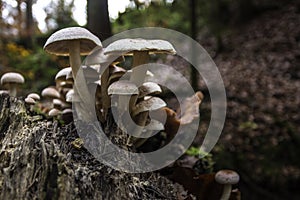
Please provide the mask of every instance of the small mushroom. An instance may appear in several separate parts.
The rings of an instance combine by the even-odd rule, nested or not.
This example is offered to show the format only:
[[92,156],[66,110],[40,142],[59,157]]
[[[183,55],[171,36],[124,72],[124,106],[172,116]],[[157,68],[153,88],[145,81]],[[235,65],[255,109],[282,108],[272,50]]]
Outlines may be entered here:
[[151,98],[147,98],[147,100],[142,101],[137,104],[136,105],[133,109],[132,114],[134,116],[142,112],[149,111],[157,110],[166,106],[166,103],[161,99],[157,97],[149,97]]
[[9,91],[7,90],[0,90],[0,95],[5,94],[9,94]]
[[26,96],[35,100],[35,101],[39,101],[40,99],[40,95],[39,95],[36,93],[31,93]]
[[24,78],[21,74],[13,72],[7,72],[9,73],[5,73],[1,78],[1,85],[2,85],[8,88],[10,96],[15,97],[17,96],[17,88],[19,84],[23,84],[25,82]]
[[35,105],[36,101],[32,98],[30,97],[26,97],[24,101],[25,101],[26,104],[31,105]]
[[[48,87],[44,89],[43,89],[41,94],[44,99],[42,105],[43,105],[42,107],[46,110],[48,110],[52,108],[53,106],[52,100],[54,99],[58,99],[60,98],[60,94],[59,93],[55,88],[56,87]],[[45,113],[47,113],[46,111]]]
[[68,73],[69,74],[71,70],[71,67],[67,67],[62,69],[56,74],[55,78],[56,86],[56,87],[60,87],[61,86],[61,82],[65,82],[66,81],[66,77]]
[[61,114],[61,111],[55,108],[52,108],[48,113],[49,117],[55,117]]
[[[124,112],[124,111],[128,110],[127,108],[129,107],[129,111],[133,108],[128,105],[126,105],[126,104],[132,95],[138,95],[138,89],[136,85],[127,80],[119,80],[121,81],[117,81],[110,85],[108,89],[108,95],[117,95],[119,96],[118,105],[119,110]],[[129,103],[130,105],[130,102]]]
[[139,94],[138,98],[142,98],[148,95],[153,94],[157,94],[162,92],[161,87],[157,84],[153,82],[147,82],[143,83],[143,85],[139,87]]
[[44,89],[43,89],[41,94],[42,96],[43,97],[53,99],[57,98],[58,100],[60,97],[60,95],[58,91],[53,87],[48,87]]
[[219,170],[215,175],[215,179],[217,183],[224,185],[223,193],[221,198],[219,199],[224,200],[228,200],[230,196],[232,188],[232,185],[237,184],[239,181],[240,177],[239,177],[238,173],[232,170]]
[[80,97],[76,94],[75,93],[73,89],[72,89],[68,91],[65,97],[66,98],[66,102],[70,103],[75,102],[80,102]]

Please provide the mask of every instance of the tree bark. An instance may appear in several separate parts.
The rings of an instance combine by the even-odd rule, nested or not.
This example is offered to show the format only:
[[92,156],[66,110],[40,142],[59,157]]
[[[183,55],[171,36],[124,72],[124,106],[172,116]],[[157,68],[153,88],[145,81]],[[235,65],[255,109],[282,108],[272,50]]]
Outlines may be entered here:
[[33,116],[29,114],[22,100],[10,97],[6,95],[0,95],[0,199],[111,199],[177,199],[178,192],[183,189],[156,173],[134,174],[129,174],[113,170],[97,161],[80,143],[73,124],[61,125],[55,120],[47,120],[41,116],[37,115]]

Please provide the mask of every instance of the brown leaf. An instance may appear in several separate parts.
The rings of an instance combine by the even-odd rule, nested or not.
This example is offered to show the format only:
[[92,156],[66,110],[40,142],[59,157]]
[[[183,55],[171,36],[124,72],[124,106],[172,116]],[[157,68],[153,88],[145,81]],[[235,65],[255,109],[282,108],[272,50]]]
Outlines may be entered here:
[[199,106],[203,98],[203,94],[199,91],[192,96],[188,98],[182,103],[181,107],[177,113],[178,118],[180,119],[180,123],[183,125],[185,125],[191,123],[194,119],[199,117]]

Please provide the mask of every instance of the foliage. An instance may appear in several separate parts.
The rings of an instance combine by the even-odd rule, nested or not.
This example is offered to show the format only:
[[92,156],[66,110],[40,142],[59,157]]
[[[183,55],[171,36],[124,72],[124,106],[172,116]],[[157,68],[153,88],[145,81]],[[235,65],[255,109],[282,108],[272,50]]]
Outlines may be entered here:
[[48,31],[61,29],[70,26],[74,26],[78,25],[76,21],[74,20],[72,15],[74,7],[74,0],[68,2],[64,0],[54,1],[52,0],[50,4],[45,10],[47,16],[45,21],[47,26]]
[[[38,48],[34,50],[27,49],[20,45],[14,42],[7,42],[0,46],[1,55],[6,55],[1,57],[1,64],[6,68],[1,70],[1,74],[7,71],[16,71],[21,73],[25,78],[25,84],[22,88],[26,88],[32,92],[40,92],[42,88],[52,83],[53,78],[58,69],[57,69],[54,58],[48,54],[46,54],[42,48]],[[27,91],[23,91],[24,94]]]
[[189,16],[182,13],[189,13],[188,8],[188,4],[186,4],[186,1],[178,0],[172,3],[168,3],[164,1],[153,1],[147,6],[131,7],[127,8],[124,13],[120,13],[118,18],[113,22],[113,32],[117,33],[126,30],[141,27],[160,27],[169,28],[188,34],[190,25],[189,24]]

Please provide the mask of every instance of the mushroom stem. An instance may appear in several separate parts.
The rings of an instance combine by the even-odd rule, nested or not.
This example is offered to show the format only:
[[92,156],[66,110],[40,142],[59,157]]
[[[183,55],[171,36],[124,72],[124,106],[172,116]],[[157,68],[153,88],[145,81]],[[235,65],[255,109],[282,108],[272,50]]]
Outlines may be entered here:
[[[80,41],[75,40],[70,42],[69,53],[69,59],[72,71],[72,73],[74,81],[74,92],[79,94],[80,98],[84,104],[84,109],[80,109],[82,113],[81,113],[85,118],[88,122],[89,118],[89,112],[92,111],[92,106],[91,108],[92,103],[89,92],[84,75],[82,70],[80,71],[79,69],[81,65],[80,48]],[[89,109],[87,110],[86,111],[88,105]]]
[[220,200],[228,200],[230,196],[232,188],[232,185],[230,184],[225,184],[223,190],[222,196],[221,196]]
[[72,71],[73,79],[75,80],[80,66],[81,66],[80,48],[80,41],[77,41],[75,40],[70,42],[69,53],[69,59]]
[[140,68],[136,69],[137,66],[145,64],[149,61],[149,56],[148,51],[135,51],[133,54],[132,75],[131,73],[130,81],[134,83],[138,86],[142,84],[144,81],[146,76],[147,68]]
[[[146,64],[149,60],[149,56],[148,51],[135,51],[133,54],[133,60],[132,69],[132,73],[130,77],[130,81],[133,83],[138,87],[144,82],[147,72],[147,68],[145,67],[139,68],[135,68],[138,67],[140,65]],[[134,97],[133,96],[132,102],[131,100],[129,107],[131,111],[132,109],[136,103],[138,96]]]
[[17,86],[14,84],[9,84],[8,87],[9,91],[9,95],[13,97],[16,97],[17,95]]
[[101,76],[101,86],[102,102],[103,100],[102,105],[103,111],[102,115],[105,120],[106,120],[107,115],[108,111],[109,106],[110,108],[110,99],[108,94],[108,90],[109,82],[108,84],[109,74],[109,65],[105,70]]

